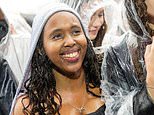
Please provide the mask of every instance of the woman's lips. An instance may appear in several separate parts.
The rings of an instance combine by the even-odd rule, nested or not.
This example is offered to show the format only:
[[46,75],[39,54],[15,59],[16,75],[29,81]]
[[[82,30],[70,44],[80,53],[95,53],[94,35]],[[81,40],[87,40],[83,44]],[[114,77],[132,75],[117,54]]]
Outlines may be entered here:
[[77,62],[79,59],[79,57],[80,51],[68,51],[70,52],[66,52],[62,54],[61,53],[62,58],[68,62],[73,63]]
[[93,35],[97,34],[97,30],[90,30],[89,33]]

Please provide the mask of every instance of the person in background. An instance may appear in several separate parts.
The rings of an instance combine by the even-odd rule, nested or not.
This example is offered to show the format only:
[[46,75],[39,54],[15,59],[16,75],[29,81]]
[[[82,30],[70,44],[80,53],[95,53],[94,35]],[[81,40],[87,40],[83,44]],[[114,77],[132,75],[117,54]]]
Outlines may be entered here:
[[[129,90],[131,89],[131,85],[137,84],[135,83],[131,83],[131,81],[135,81],[130,79],[132,75],[133,76],[137,78],[137,82],[139,81],[141,84],[145,82],[146,78],[146,73],[144,60],[144,56],[146,45],[151,43],[151,38],[153,35],[152,29],[149,25],[150,21],[148,17],[150,17],[148,15],[152,13],[150,11],[149,14],[147,8],[151,7],[144,1],[146,0],[125,0],[124,7],[126,9],[120,9],[122,8],[117,5],[122,1],[120,1],[116,4],[117,6],[114,11],[105,11],[111,14],[115,14],[118,16],[111,19],[112,21],[108,22],[110,23],[113,22],[115,18],[119,21],[116,23],[120,25],[118,27],[122,28],[122,33],[120,37],[125,38],[121,42],[114,47],[110,48],[111,49],[107,51],[108,53],[106,57],[107,61],[107,65],[105,66],[108,66],[105,73],[109,76],[110,76],[109,80],[112,82],[119,78],[121,80],[119,81],[124,81],[126,82],[128,86],[126,89]],[[126,85],[121,85],[120,84],[124,82],[122,82],[116,83],[121,86],[125,86]],[[117,72],[113,72],[113,74],[112,73],[112,68],[114,71],[116,67]],[[110,35],[114,35],[114,33],[110,32]],[[119,77],[121,76],[125,76],[125,80],[124,77]],[[115,5],[111,5],[112,8]],[[123,20],[121,22],[121,24],[119,20]],[[131,32],[128,35],[127,32]],[[112,75],[115,77],[111,77]],[[114,25],[110,25],[113,26],[114,28]],[[116,77],[115,76],[118,76],[118,78]]]
[[[1,48],[0,53],[0,93],[1,91],[0,96],[0,115],[8,115],[10,111],[12,102],[16,92],[17,86],[17,81],[16,83],[15,77],[7,61],[3,56],[3,52]],[[3,12],[0,7],[0,45],[2,44],[4,39],[3,39],[6,34],[7,34],[9,29],[8,26],[7,21],[6,23],[5,17]]]
[[[105,115],[105,110],[106,106],[104,101],[100,98],[102,95],[102,90],[109,90],[100,88],[101,82],[100,74],[97,63],[96,64],[97,59],[90,41],[86,34],[80,17],[75,11],[64,4],[58,4],[49,4],[45,5],[42,9],[36,16],[33,23],[32,42],[30,54],[28,61],[27,67],[23,81],[16,94],[16,96],[12,105],[11,115],[15,115],[20,114],[20,115],[29,114],[31,115],[36,114],[49,114],[76,115],[80,114],[99,115]],[[139,112],[144,110],[145,113],[150,110],[146,108],[154,108],[152,101],[154,99],[153,95],[152,95],[150,100],[148,96],[150,96],[146,93],[141,93],[147,91],[145,88],[140,91],[138,91],[138,95],[135,95],[133,106],[140,106],[138,100],[145,96],[147,97],[142,100],[141,105],[145,107],[138,109],[133,109],[134,112]],[[149,63],[153,61],[148,59],[153,58],[154,54],[150,54],[150,52],[146,53],[147,64],[148,74],[147,78],[152,80],[152,83],[154,82],[152,76],[154,69]],[[150,94],[154,93],[154,91],[149,91]],[[154,84],[149,84],[152,88]],[[152,47],[154,46],[153,42]]]
[[3,10],[4,18],[3,22],[8,26],[8,28],[6,32],[2,37],[1,39],[0,50],[3,57],[8,63],[12,71],[15,76],[15,77],[17,84],[18,84],[21,79],[22,79],[25,67],[25,66],[28,56],[30,41],[31,32],[31,28],[24,19],[19,14],[9,10],[9,8],[7,8],[7,9],[2,6],[1,5],[1,10]]
[[82,18],[83,18],[84,24],[86,28],[86,30],[93,45],[94,50],[97,56],[100,69],[101,72],[101,68],[103,57],[103,51],[104,53],[103,48],[105,47],[102,47],[102,43],[104,38],[104,36],[107,30],[107,25],[105,19],[104,9],[103,5],[104,7],[103,1],[99,0],[89,0],[88,2],[84,1],[85,2],[81,3],[80,8],[79,6],[78,11]]
[[[154,8],[154,1],[150,0],[133,0],[135,11],[136,9],[137,14],[140,19],[146,30],[149,34],[149,36],[154,36],[154,12],[153,14]],[[131,18],[127,18],[129,19],[129,21],[130,25],[132,30],[133,30],[133,32],[137,34],[141,34],[141,35],[143,34],[141,29],[138,24],[137,24],[132,20],[131,22]],[[126,5],[127,9],[129,9],[129,5],[128,7],[130,1],[128,1],[126,0]],[[127,14],[128,16],[129,17],[130,13],[128,10]],[[139,29],[136,28],[139,27]]]
[[[152,42],[151,37],[154,36],[154,30],[153,26],[154,22],[153,23],[154,18],[152,18],[154,14],[153,15],[154,8],[153,1],[151,0],[134,0],[132,1],[135,9],[134,10],[136,11],[129,10],[132,9],[130,6],[131,1],[129,0],[125,0],[126,11],[127,19],[128,17],[128,22],[130,26],[131,31],[137,35],[136,43],[139,45],[136,47],[135,48],[128,45],[128,46],[130,50],[131,55],[134,67],[135,73],[137,77],[140,81],[140,82],[144,82],[146,78],[145,79],[146,74],[144,65],[146,65],[142,62],[144,61],[144,56],[146,45],[150,44]],[[135,11],[137,15],[138,19],[138,21],[134,18],[132,16]],[[146,39],[141,39],[144,38]],[[140,38],[141,37],[143,38]]]
[[[114,100],[114,96],[117,97],[123,94],[120,94],[116,95],[116,94],[120,89],[121,87],[124,92],[123,95],[126,93],[134,91],[134,89],[138,88],[141,92],[139,92],[143,94],[147,94],[150,96],[143,95],[142,99],[141,100],[133,96],[133,100],[137,100],[142,102],[145,98],[149,98],[153,97],[153,94],[149,93],[153,88],[154,87],[151,87],[153,79],[153,75],[151,70],[150,75],[149,74],[149,68],[153,68],[151,65],[154,63],[152,58],[153,52],[152,54],[153,44],[152,46],[150,45],[153,40],[153,37],[152,30],[149,25],[149,20],[148,16],[147,9],[149,7],[144,0],[124,0],[115,1],[117,4],[117,10],[113,11],[110,11],[111,15],[113,13],[117,14],[117,18],[114,14],[115,17],[111,21],[118,20],[117,27],[121,29],[121,33],[118,37],[124,38],[123,39],[120,43],[115,46],[113,46],[109,47],[105,53],[105,54],[102,66],[102,79],[108,83],[104,84],[102,82],[102,85],[106,86],[108,84],[113,84],[108,86],[110,89],[108,97],[111,96],[111,100]],[[136,112],[132,112],[133,114],[138,115],[152,115],[153,109],[151,108],[146,108],[150,111],[148,111],[144,113],[144,111]],[[149,103],[145,102],[144,105],[137,106],[133,106],[133,110],[138,110],[145,107]],[[105,109],[111,110],[109,109],[113,107],[118,103],[114,103],[114,101],[111,101],[111,103],[107,103],[112,106],[109,106],[111,107]],[[115,90],[114,93],[110,87],[116,88],[116,93]],[[111,30],[110,33],[112,36],[115,31]],[[110,7],[114,7],[112,3]],[[149,60],[151,60],[151,64],[150,65]],[[146,51],[146,46],[147,46],[147,50]],[[152,56],[150,59],[150,55]],[[149,77],[151,78],[149,81]],[[146,88],[146,90],[142,89]],[[139,93],[136,94],[139,95]]]
[[93,12],[95,13],[91,16],[88,28],[89,36],[92,41],[92,42],[94,46],[95,47],[97,47],[101,46],[102,41],[104,36],[107,29],[107,27],[104,17],[104,12],[103,7],[99,9],[95,12]]
[[89,37],[92,42],[94,47],[98,47],[101,46],[103,39],[104,36],[106,31],[107,31],[107,27],[104,15],[104,10],[103,6],[104,6],[103,2],[100,0],[91,0],[87,2],[86,1],[82,3],[78,9],[79,14],[80,14],[83,19],[85,27],[86,27]]

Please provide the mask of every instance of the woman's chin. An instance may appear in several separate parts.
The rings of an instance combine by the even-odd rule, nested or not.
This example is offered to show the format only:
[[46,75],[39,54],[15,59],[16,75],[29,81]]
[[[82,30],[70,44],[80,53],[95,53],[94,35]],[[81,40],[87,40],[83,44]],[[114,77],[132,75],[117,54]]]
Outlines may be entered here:
[[96,35],[90,35],[90,40],[94,40],[96,37]]

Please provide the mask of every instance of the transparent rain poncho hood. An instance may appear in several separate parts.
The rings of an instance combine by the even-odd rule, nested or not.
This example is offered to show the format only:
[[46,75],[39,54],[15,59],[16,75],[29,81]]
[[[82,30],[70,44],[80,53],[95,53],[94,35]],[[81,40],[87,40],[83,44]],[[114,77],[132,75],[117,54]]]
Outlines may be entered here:
[[[84,1],[80,6],[78,9],[78,11],[82,18],[85,26],[86,28],[87,33],[89,33],[88,27],[92,18],[93,15],[97,15],[95,14],[99,9],[103,8],[103,17],[105,18],[105,14],[104,13],[104,9],[107,4],[105,3],[101,0],[90,0],[88,1]],[[97,34],[96,38],[93,41],[93,46],[94,44],[93,50],[94,48],[95,53],[99,55],[98,58],[98,60],[100,60],[99,57],[103,58],[103,56],[101,56],[104,51],[104,47],[105,49],[104,45],[100,45],[103,44],[105,42],[104,38],[104,34],[106,30],[107,26],[106,28],[106,25],[103,25],[106,23],[106,19],[105,19],[104,20],[104,21],[100,29]],[[99,35],[100,34],[102,35]],[[101,43],[98,43],[99,42]]]

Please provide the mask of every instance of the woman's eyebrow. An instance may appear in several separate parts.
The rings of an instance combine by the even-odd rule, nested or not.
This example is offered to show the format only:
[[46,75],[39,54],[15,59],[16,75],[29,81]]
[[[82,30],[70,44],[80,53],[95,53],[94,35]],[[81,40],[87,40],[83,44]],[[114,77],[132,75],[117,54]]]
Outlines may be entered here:
[[80,30],[81,27],[77,25],[74,25],[70,28],[79,28]]
[[55,29],[51,32],[54,33],[58,32],[63,30],[62,29]]
[[62,31],[62,29],[54,29],[50,32],[50,36],[52,36],[52,34],[57,33]]

